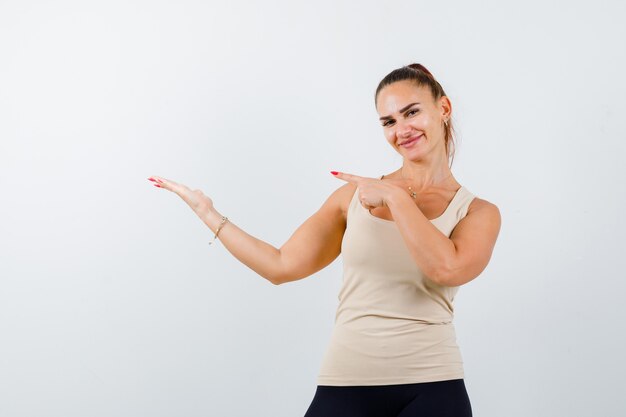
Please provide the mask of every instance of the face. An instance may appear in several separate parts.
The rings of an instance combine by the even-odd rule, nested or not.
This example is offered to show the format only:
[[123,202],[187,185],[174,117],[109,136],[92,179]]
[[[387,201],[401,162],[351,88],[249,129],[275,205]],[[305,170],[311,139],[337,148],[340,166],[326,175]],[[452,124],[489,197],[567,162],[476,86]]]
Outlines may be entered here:
[[444,120],[449,120],[451,108],[449,99],[445,96],[435,102],[428,87],[424,86],[417,87],[413,81],[399,81],[384,87],[379,93],[377,101],[377,110],[385,137],[390,145],[405,158],[410,160],[421,159],[429,153],[434,152],[442,152],[445,156],[445,137]]

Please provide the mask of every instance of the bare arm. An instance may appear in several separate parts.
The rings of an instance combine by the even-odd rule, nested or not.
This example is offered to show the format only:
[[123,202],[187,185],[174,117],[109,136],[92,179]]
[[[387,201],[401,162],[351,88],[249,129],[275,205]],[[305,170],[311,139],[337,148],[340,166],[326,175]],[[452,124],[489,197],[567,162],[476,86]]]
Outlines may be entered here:
[[389,201],[389,206],[392,213],[405,242],[416,262],[429,278],[441,285],[448,286],[460,286],[476,278],[486,267],[491,257],[501,225],[501,218],[499,210],[495,205],[485,200],[477,198],[472,202],[467,214],[455,227],[449,238],[440,232],[423,214],[410,199],[406,193],[395,193]]
[[[230,222],[226,222],[220,231],[218,237],[229,252],[246,265],[276,285],[305,278],[324,268],[334,260],[341,253],[341,244],[345,227],[345,218],[341,207],[341,201],[352,195],[354,188],[348,185],[342,187],[331,194],[318,211],[309,217],[291,236],[279,249],[251,236]],[[203,220],[212,231],[216,230],[221,220],[221,214],[212,209]]]
[[501,225],[501,217],[498,207],[485,200],[475,198],[468,208],[466,216],[458,222],[448,239],[422,212],[414,203],[409,195],[392,180],[383,181],[379,179],[365,177],[339,172],[338,178],[357,185],[362,205],[372,207],[387,205],[410,253],[419,267],[430,280],[442,286],[460,286],[477,277],[486,267],[490,259]]
[[283,283],[298,280],[309,276],[329,265],[341,252],[341,245],[346,226],[346,217],[343,208],[354,193],[355,187],[349,184],[340,187],[331,194],[316,213],[309,217],[292,235],[280,249],[281,255],[281,271],[279,283]]
[[[340,203],[355,190],[352,185],[345,185],[332,193],[319,210],[310,217],[298,228],[284,245],[279,249],[247,233],[229,220],[220,229],[218,237],[224,247],[241,262],[275,285],[304,278],[320,270],[334,260],[340,252],[341,242],[345,228],[345,220]],[[214,234],[221,222],[222,216],[214,207],[212,201],[199,190],[191,190],[184,185],[159,177],[153,176],[158,185],[176,193],[187,203]]]
[[[236,225],[229,219],[222,227],[219,232],[217,239],[221,241],[222,245],[236,258],[261,276],[274,284],[278,284],[277,278],[280,274],[280,251],[275,247],[247,233]],[[217,210],[213,209],[201,218],[214,234],[221,221],[222,216]]]

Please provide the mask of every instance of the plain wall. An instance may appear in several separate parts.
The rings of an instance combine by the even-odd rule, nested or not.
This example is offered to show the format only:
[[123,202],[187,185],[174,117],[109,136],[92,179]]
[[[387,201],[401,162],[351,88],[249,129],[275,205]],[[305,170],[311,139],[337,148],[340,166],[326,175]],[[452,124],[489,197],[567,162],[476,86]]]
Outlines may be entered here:
[[343,181],[333,178],[330,169],[374,178],[399,168],[402,159],[384,140],[373,101],[376,84],[391,70],[417,61],[435,74],[452,101],[459,146],[451,171],[475,195],[499,206],[503,225],[490,264],[478,278],[461,287],[455,301],[455,323],[474,415],[484,417],[624,416],[625,274],[624,242],[626,106],[624,1],[524,2],[230,1],[0,1],[0,417],[161,416],[303,416],[314,395],[317,373],[332,330],[342,270],[341,258],[309,278],[276,287],[234,258],[218,241],[209,247],[213,234],[176,194],[153,187],[146,177],[156,174],[204,191],[223,215],[252,235],[279,248]]

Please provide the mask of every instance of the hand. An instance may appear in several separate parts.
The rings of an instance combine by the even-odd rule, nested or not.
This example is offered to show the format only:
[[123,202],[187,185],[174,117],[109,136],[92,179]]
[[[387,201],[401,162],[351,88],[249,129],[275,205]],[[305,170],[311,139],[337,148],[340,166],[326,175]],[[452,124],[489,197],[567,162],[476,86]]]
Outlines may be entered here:
[[391,196],[400,191],[406,194],[403,190],[407,186],[403,180],[391,179],[381,180],[383,179],[365,177],[344,173],[338,172],[335,176],[340,179],[354,184],[358,187],[359,193],[359,199],[363,207],[369,210],[376,207],[383,207],[387,206]]
[[171,180],[156,176],[153,176],[147,179],[153,182],[155,186],[166,189],[175,193],[184,200],[194,212],[202,219],[209,211],[214,210],[213,201],[200,190],[198,189],[192,190],[183,184],[177,183]]

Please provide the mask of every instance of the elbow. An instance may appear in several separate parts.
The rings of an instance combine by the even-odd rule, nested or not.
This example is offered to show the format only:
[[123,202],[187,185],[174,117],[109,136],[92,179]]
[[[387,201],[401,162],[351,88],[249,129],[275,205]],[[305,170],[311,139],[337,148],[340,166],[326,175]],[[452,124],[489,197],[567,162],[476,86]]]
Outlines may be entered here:
[[443,272],[439,272],[439,273],[432,275],[434,276],[430,279],[433,281],[437,284],[441,286],[450,286],[446,276]]
[[266,276],[263,277],[272,284],[275,285],[279,285],[283,282],[278,275],[274,274]]
[[436,276],[435,282],[441,286],[450,287],[458,287],[465,284],[469,282],[478,276],[478,274],[467,275],[458,270],[446,270],[444,271],[440,271]]
[[276,285],[280,285],[289,281],[289,280],[285,275],[284,273],[275,273],[273,274],[267,278],[272,284]]
[[278,262],[269,270],[263,275],[268,281],[274,285],[279,285],[287,282],[285,269],[279,257]]
[[440,261],[435,269],[433,274],[434,278],[433,280],[439,285],[448,287],[457,286],[456,279],[459,273],[458,266],[455,262],[455,258],[449,257]]
[[441,286],[454,286],[453,282],[452,282],[450,269],[446,267],[441,267],[437,270],[433,272],[431,280],[437,284]]
[[449,277],[450,275],[447,268],[441,267],[437,269],[431,267],[430,271],[423,269],[422,270],[424,274],[428,279],[430,281],[440,286],[449,286]]

